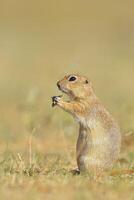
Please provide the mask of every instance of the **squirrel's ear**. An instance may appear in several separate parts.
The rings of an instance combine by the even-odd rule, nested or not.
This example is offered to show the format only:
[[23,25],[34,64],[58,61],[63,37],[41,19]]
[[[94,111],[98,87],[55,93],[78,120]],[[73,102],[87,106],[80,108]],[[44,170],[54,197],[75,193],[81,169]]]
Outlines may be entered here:
[[85,84],[91,86],[92,88],[92,81],[91,83],[90,79],[87,78],[84,82]]
[[91,81],[87,78],[84,82],[86,84],[90,84]]

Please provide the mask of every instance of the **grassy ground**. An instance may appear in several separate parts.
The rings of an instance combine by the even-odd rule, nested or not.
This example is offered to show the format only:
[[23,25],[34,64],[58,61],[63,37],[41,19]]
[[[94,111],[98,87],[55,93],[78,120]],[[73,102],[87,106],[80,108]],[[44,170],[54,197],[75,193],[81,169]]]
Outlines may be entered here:
[[[56,82],[66,74],[76,72],[90,77],[93,82],[94,88],[97,94],[106,106],[119,122],[122,130],[122,135],[128,132],[134,133],[134,94],[133,89],[134,81],[133,77],[134,71],[134,31],[133,27],[134,21],[133,2],[129,1],[123,2],[119,0],[113,1],[71,1],[42,1],[44,0],[32,1],[0,0],[0,186],[0,199],[5,200],[11,198],[15,200],[27,199],[31,200],[44,199],[53,200],[68,199],[72,200],[91,199],[97,199],[115,200],[120,198],[126,200],[134,200],[134,176],[120,176],[114,177],[108,176],[100,182],[96,182],[91,179],[89,175],[85,174],[77,176],[72,176],[69,172],[69,170],[76,167],[75,152],[75,147],[78,131],[78,126],[70,116],[57,108],[52,109],[51,104],[51,96],[60,94],[56,87]],[[133,135],[123,142],[121,155],[122,161],[115,166],[120,169],[134,169],[134,148]]]

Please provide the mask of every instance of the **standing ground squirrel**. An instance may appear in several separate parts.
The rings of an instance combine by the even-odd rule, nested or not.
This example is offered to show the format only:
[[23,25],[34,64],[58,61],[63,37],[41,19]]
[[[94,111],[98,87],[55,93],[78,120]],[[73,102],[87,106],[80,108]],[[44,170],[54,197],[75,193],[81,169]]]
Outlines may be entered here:
[[72,115],[79,123],[79,134],[76,147],[76,153],[78,169],[80,171],[88,171],[97,174],[103,172],[103,171],[111,168],[116,160],[119,158],[119,154],[121,145],[121,137],[120,130],[117,124],[113,118],[99,100],[96,96],[92,87],[92,83],[87,77],[74,74],[71,75],[65,76],[62,80],[58,81],[57,86],[61,91],[69,96],[70,100],[66,102],[62,100],[61,96],[55,96],[51,99],[53,99],[53,106],[56,105]]

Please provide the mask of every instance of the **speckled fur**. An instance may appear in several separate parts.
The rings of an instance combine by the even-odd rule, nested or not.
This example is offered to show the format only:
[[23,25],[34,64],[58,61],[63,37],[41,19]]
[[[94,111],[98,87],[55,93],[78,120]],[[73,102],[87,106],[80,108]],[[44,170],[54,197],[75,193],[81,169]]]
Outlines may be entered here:
[[[66,76],[58,82],[59,89],[70,97],[70,101],[66,102],[62,100],[62,98],[57,101],[57,105],[64,110],[69,113],[76,119],[79,124],[79,134],[76,147],[76,152],[78,168],[81,171],[86,171],[86,170],[97,173],[111,168],[116,160],[118,159],[120,150],[121,142],[121,137],[120,130],[118,125],[96,96],[92,87],[92,82],[86,77],[75,74],[71,74],[73,75]],[[70,82],[68,78],[74,75],[77,79],[74,81]]]

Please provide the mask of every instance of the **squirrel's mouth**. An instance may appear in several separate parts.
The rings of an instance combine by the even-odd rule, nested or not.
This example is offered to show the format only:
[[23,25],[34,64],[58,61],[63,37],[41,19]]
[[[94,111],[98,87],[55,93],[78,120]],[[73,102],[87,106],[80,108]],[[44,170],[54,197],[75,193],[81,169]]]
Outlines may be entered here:
[[[73,98],[71,94],[70,91],[65,88],[59,85],[59,84],[57,84],[58,88],[61,92],[68,96],[67,97],[69,97],[66,99],[68,102],[71,101]],[[70,98],[68,99],[68,98]]]
[[62,88],[61,87],[60,91],[68,95],[69,95],[68,91],[66,89]]
[[64,88],[59,84],[57,84],[59,90],[64,93],[68,95],[69,95],[69,94],[68,90]]

